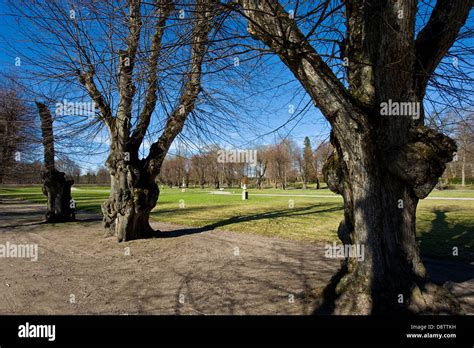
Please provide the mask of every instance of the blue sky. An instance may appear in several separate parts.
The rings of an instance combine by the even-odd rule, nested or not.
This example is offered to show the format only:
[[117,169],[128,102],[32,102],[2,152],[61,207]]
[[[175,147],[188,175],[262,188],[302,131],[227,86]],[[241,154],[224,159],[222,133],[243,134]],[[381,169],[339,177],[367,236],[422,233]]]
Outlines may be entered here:
[[[291,137],[297,144],[302,146],[304,137],[309,136],[315,146],[322,140],[327,139],[329,130],[326,122],[317,109],[311,104],[302,115],[303,108],[310,101],[292,75],[277,57],[269,58],[272,67],[270,79],[274,85],[285,84],[283,88],[275,88],[269,85],[269,91],[253,97],[244,97],[245,91],[241,90],[242,97],[241,101],[247,105],[252,105],[252,110],[234,110],[235,114],[240,114],[242,124],[232,130],[226,125],[210,122],[211,132],[203,136],[212,138],[207,143],[214,141],[225,147],[250,148],[261,144],[272,143],[283,137]],[[14,16],[4,1],[0,0],[0,13],[2,14],[0,22],[0,62],[2,70],[21,75],[24,69],[34,69],[28,55],[29,39],[23,36],[18,28],[18,18]],[[80,149],[72,150],[57,146],[85,168],[91,167],[95,168],[103,163],[107,152],[107,133],[105,129],[94,138],[98,142],[105,142],[104,146],[85,156]],[[189,152],[203,143],[197,139],[192,131],[192,122],[187,122],[184,132],[174,143],[169,153],[175,152],[179,144],[191,144]],[[245,69],[246,62],[241,62],[239,66],[232,69]],[[57,133],[61,133],[62,125],[56,123]],[[14,65],[18,56],[21,60],[21,66]],[[145,151],[149,144],[144,143]],[[289,121],[293,116],[295,120]]]
[[[175,152],[180,143],[188,146],[190,152],[204,143],[217,142],[223,147],[244,148],[250,148],[267,143],[273,143],[278,139],[284,137],[291,137],[298,145],[302,147],[304,137],[309,136],[314,147],[321,141],[327,139],[329,131],[328,125],[317,109],[312,103],[293,76],[277,57],[269,57],[267,61],[268,65],[265,81],[255,81],[263,84],[260,88],[262,92],[257,95],[245,92],[245,83],[232,93],[241,93],[240,102],[248,106],[240,110],[236,108],[234,111],[241,122],[235,122],[240,125],[234,129],[228,124],[221,124],[212,118],[209,124],[209,133],[200,135],[211,139],[201,141],[193,128],[193,122],[189,120],[183,133],[173,145],[170,153]],[[12,16],[11,10],[5,6],[5,0],[0,0],[0,61],[3,71],[22,74],[22,69],[31,67],[31,63],[28,58],[28,54],[22,55],[30,44],[17,28],[18,17]],[[70,157],[80,164],[84,168],[95,168],[103,163],[107,152],[107,134],[104,130],[96,135],[95,141],[105,143],[84,156],[84,149],[64,149]],[[242,62],[233,69],[241,69],[245,70],[247,62]],[[15,66],[16,56],[21,58],[21,67]],[[419,19],[419,26],[422,26],[427,17]],[[428,112],[432,110],[431,105],[426,105]],[[468,22],[472,23],[472,13]],[[204,89],[208,87],[204,80]],[[60,129],[64,125],[56,125]],[[143,144],[146,152],[147,144]],[[319,52],[325,48],[318,48]],[[473,43],[471,38],[468,43]],[[268,82],[268,88],[264,85]]]

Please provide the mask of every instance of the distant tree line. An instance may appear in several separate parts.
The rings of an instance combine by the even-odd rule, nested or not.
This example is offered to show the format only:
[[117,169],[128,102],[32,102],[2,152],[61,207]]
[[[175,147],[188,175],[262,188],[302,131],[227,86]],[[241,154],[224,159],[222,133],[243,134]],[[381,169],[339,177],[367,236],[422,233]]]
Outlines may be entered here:
[[465,119],[461,122],[455,123],[453,132],[454,136],[453,137],[456,141],[458,149],[453,161],[449,163],[443,177],[447,179],[448,183],[455,184],[460,184],[464,186],[468,184],[474,184],[474,114],[472,113],[466,115]]
[[158,180],[161,184],[171,187],[209,187],[217,189],[224,188],[240,187],[241,181],[244,176],[248,178],[250,187],[262,188],[269,187],[285,189],[296,184],[302,184],[305,189],[309,184],[317,188],[317,184],[322,178],[322,166],[332,150],[329,142],[323,141],[315,150],[311,146],[310,140],[306,136],[303,149],[296,144],[294,140],[288,139],[279,140],[276,144],[261,146],[248,151],[256,150],[256,163],[242,162],[228,162],[222,163],[218,161],[220,151],[226,151],[215,144],[206,151],[188,156],[181,153],[170,155],[165,159]]
[[38,144],[37,129],[34,123],[34,116],[29,111],[19,92],[9,85],[3,84],[0,88],[0,184],[10,181],[21,181],[25,183],[32,183],[38,172],[38,166],[42,165],[35,162],[31,154],[34,153],[34,146]]

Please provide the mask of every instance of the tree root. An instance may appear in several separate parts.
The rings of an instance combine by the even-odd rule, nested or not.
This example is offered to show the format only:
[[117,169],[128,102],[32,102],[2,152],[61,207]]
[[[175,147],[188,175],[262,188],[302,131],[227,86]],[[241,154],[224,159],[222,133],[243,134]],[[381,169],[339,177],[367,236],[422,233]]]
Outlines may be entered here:
[[[455,315],[464,314],[460,304],[456,297],[443,286],[434,283],[428,279],[420,279],[414,280],[404,279],[404,291],[396,291],[393,286],[375,289],[369,285],[368,280],[363,277],[347,272],[347,267],[344,263],[341,269],[334,275],[322,294],[323,300],[312,313],[318,315],[326,315],[330,314],[341,315],[399,314],[438,315]],[[387,278],[386,285],[391,281]]]

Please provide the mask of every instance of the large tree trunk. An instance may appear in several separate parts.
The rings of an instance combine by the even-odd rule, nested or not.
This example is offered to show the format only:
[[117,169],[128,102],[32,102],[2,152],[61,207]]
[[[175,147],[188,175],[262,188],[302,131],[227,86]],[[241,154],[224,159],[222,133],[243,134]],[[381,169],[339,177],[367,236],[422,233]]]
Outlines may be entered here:
[[150,172],[143,168],[143,161],[125,161],[117,154],[112,153],[107,161],[107,167],[111,176],[111,192],[108,200],[103,204],[102,209],[105,227],[109,229],[111,235],[115,235],[119,242],[150,237],[154,231],[150,225],[149,221],[150,213],[156,205],[159,195],[159,188],[155,181],[156,175],[148,173]]
[[[431,282],[421,260],[416,239],[416,211],[418,200],[426,197],[435,186],[456,150],[456,144],[449,138],[424,126],[423,99],[425,84],[420,82],[414,72],[416,64],[415,55],[403,53],[416,51],[413,26],[417,8],[415,1],[407,1],[402,4],[390,1],[373,3],[354,1],[347,6],[349,36],[348,45],[350,92],[363,104],[350,110],[356,121],[352,126],[342,119],[334,120],[332,141],[337,153],[325,168],[328,185],[333,190],[342,194],[344,198],[344,220],[339,227],[338,234],[343,244],[364,247],[364,261],[347,257],[341,270],[326,290],[326,302],[336,314],[362,314],[396,312],[429,313],[457,313],[461,310],[458,302],[446,289]],[[382,105],[389,101],[419,103],[418,113],[386,115],[381,112]],[[397,30],[398,40],[385,34],[390,28],[387,23]]]
[[64,172],[57,171],[55,168],[55,158],[53,127],[53,121],[51,113],[49,109],[45,104],[37,102],[36,104],[38,108],[41,121],[42,141],[44,148],[44,157],[45,169],[42,175],[43,188],[42,188],[43,194],[47,196],[47,211],[45,217],[47,222],[65,222],[75,220],[75,205],[72,200],[71,193],[71,187],[75,181],[67,180]]
[[[248,32],[268,45],[290,69],[331,124],[333,145],[337,151],[325,165],[325,179],[331,189],[344,197],[344,219],[337,230],[340,238],[345,245],[364,247],[364,260],[347,257],[341,269],[325,290],[325,308],[337,314],[365,314],[396,311],[423,313],[457,313],[460,309],[459,304],[447,290],[430,282],[422,263],[415,238],[416,207],[419,199],[425,198],[434,187],[456,149],[455,143],[447,137],[423,126],[423,100],[429,78],[452,44],[468,15],[473,1],[438,0],[427,24],[415,39],[417,0],[386,0],[374,1],[354,0],[345,2],[347,37],[341,45],[342,58],[347,62],[349,89],[345,88],[318,54],[296,22],[279,3],[267,0],[240,0],[248,17]],[[403,114],[381,112],[382,105],[393,101],[397,103],[418,103],[418,112]]]
[[58,222],[66,222],[75,220],[75,206],[71,196],[71,187],[75,182],[72,180],[66,180],[65,173],[55,170],[50,171],[44,171],[42,176],[43,186],[42,188],[43,194],[47,196],[47,211],[45,217],[47,222],[55,223]]
[[[446,289],[431,282],[422,263],[415,237],[416,208],[419,198],[424,198],[431,190],[436,183],[436,178],[443,173],[444,162],[448,160],[455,149],[454,143],[448,138],[427,129],[419,130],[413,137],[413,144],[398,154],[384,154],[380,144],[365,136],[355,137],[350,141],[352,150],[349,155],[334,136],[332,141],[337,151],[324,166],[325,179],[330,189],[344,196],[344,218],[337,231],[343,245],[364,246],[363,260],[352,257],[346,259],[342,266],[325,291],[325,310],[330,310],[336,314],[365,314],[404,311],[430,313],[456,313],[460,311],[458,303]],[[420,179],[421,175],[426,179],[423,183]],[[398,163],[392,166],[386,163]]]

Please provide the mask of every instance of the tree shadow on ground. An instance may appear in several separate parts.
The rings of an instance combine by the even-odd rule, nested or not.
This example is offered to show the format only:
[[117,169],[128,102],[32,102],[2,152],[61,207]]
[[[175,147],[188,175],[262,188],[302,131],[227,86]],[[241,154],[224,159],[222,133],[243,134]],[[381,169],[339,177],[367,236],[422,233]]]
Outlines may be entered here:
[[[210,206],[203,205],[202,206],[198,206],[188,207],[182,209],[180,208],[174,208],[160,209],[152,211],[151,216],[155,216],[158,217],[162,215],[179,213],[180,214],[186,214],[191,213],[208,210]],[[218,210],[216,209],[225,208],[229,206],[222,204],[224,205],[216,205],[212,206],[212,208]]]
[[316,204],[300,208],[290,208],[272,211],[273,212],[266,212],[243,215],[238,215],[198,228],[187,228],[160,232],[159,230],[150,237],[155,238],[172,238],[187,235],[206,232],[219,228],[234,224],[265,219],[273,219],[277,218],[301,216],[313,214],[333,212],[342,210],[342,207],[338,206],[315,211],[314,208],[322,206],[320,204]]
[[[17,210],[8,209],[4,211],[0,211],[0,231],[7,231],[16,229],[25,226],[32,226],[49,225],[53,226],[57,224],[84,223],[92,223],[102,221],[102,216],[98,214],[94,211],[86,210],[77,211],[77,213],[75,221],[50,223],[45,221],[45,206],[42,204],[35,204],[31,205],[28,201],[12,201],[8,200],[8,201],[0,199],[0,204],[10,205],[10,201],[15,205],[18,204],[19,206]],[[15,223],[8,224],[10,221]]]
[[[461,223],[449,224],[446,218],[446,214],[450,211],[442,211],[437,209],[432,211],[436,216],[431,222],[431,228],[428,232],[423,233],[416,239],[420,241],[420,250],[425,266],[433,281],[439,284],[443,284],[448,281],[460,283],[474,279],[474,267],[469,263],[473,255],[472,248],[474,241],[474,226]],[[439,244],[445,245],[446,254],[432,253],[433,249],[439,249]],[[458,256],[453,256],[453,248],[457,248]]]
[[98,217],[89,217],[87,218],[77,218],[73,221],[59,222],[52,223],[45,221],[47,220],[36,221],[32,222],[26,221],[24,223],[8,225],[4,225],[0,226],[0,231],[5,230],[11,230],[26,226],[38,226],[45,225],[43,226],[50,225],[48,226],[63,225],[81,223],[89,224],[90,223],[94,223],[102,221],[102,218]]
[[[446,214],[450,211],[436,209],[432,211],[436,216],[431,222],[431,226],[430,230],[421,233],[416,237],[420,244],[420,252],[422,256],[428,257],[432,257],[454,261],[467,261],[472,260],[474,243],[474,223],[468,224],[462,222],[456,223],[449,223],[446,218]],[[457,248],[458,255],[453,255],[454,249],[452,248]],[[440,244],[443,246],[441,249]],[[439,252],[435,251],[443,250]]]

